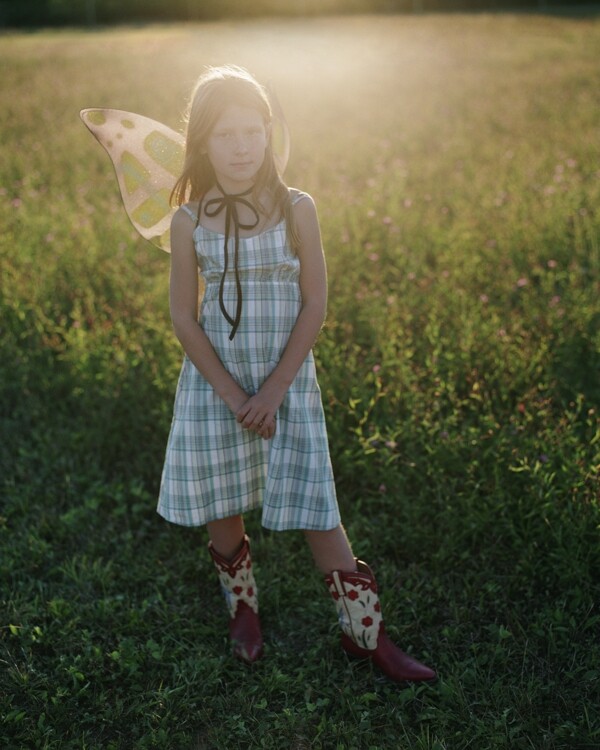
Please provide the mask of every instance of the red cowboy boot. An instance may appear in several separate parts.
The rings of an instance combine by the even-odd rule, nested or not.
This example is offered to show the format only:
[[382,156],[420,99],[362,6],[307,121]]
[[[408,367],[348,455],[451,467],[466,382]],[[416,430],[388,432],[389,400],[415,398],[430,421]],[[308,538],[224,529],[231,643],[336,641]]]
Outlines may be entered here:
[[341,639],[343,648],[350,654],[362,658],[370,658],[377,667],[393,682],[434,680],[437,675],[434,671],[410,657],[393,644],[385,632],[376,582],[372,572],[366,563],[356,560],[357,572],[334,571],[324,579],[334,600],[342,631]]
[[248,535],[245,535],[242,548],[230,562],[218,554],[210,542],[209,551],[217,569],[222,590],[224,594],[230,615],[229,630],[235,656],[248,663],[253,663],[263,655],[263,643],[258,614],[257,590],[252,569]]

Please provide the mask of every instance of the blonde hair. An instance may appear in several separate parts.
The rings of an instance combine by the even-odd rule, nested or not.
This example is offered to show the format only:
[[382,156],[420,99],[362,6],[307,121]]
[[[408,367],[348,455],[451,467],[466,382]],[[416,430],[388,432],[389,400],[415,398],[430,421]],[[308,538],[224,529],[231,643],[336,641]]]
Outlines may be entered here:
[[[206,142],[217,121],[227,107],[233,104],[258,110],[266,129],[271,130],[272,112],[266,89],[245,69],[235,66],[209,67],[199,78],[192,93],[186,117],[187,125],[185,152],[183,170],[171,193],[171,201],[180,206],[191,199],[201,201],[216,180],[214,171],[206,152]],[[258,171],[252,192],[252,198],[260,213],[266,213],[259,197],[265,189],[270,193],[275,207],[286,221],[289,242],[296,251],[298,240],[294,219],[290,194],[276,167],[271,137],[269,136],[263,163]]]

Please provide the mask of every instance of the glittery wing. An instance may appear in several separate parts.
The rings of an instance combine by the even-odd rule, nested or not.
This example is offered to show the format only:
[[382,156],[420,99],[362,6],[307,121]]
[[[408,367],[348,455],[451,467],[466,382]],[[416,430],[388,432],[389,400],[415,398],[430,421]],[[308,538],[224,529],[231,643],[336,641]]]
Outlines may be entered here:
[[171,191],[182,170],[184,150],[184,140],[183,136],[160,122],[134,113],[112,109],[85,109],[80,112],[81,119],[110,156],[115,170],[125,210],[134,226],[141,236],[166,252],[170,252],[170,221],[178,206],[171,206],[169,200]]

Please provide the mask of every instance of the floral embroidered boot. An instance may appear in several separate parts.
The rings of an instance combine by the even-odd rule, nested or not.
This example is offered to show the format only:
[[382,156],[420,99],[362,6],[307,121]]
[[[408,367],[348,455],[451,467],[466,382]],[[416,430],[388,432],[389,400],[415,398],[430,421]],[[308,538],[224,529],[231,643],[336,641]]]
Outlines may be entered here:
[[229,630],[235,656],[248,663],[253,663],[263,655],[263,643],[258,614],[257,590],[252,568],[248,536],[245,534],[242,548],[230,562],[218,554],[210,542],[209,551],[217,569],[222,590],[224,594],[230,615]]
[[376,582],[372,572],[366,563],[356,559],[357,572],[334,571],[324,579],[334,600],[342,631],[342,646],[349,654],[363,658],[371,658],[374,664],[390,679],[396,682],[433,680],[436,676],[435,672],[409,656],[392,643],[385,631]]

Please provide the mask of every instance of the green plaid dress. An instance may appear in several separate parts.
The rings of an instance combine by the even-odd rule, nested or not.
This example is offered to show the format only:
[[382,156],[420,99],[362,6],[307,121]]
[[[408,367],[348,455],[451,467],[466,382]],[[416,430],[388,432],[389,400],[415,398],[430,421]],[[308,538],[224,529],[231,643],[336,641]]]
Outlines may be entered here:
[[[186,526],[201,526],[209,521],[229,517],[262,505],[262,525],[273,530],[300,529],[329,530],[340,523],[319,386],[312,351],[303,363],[278,410],[276,435],[268,441],[240,426],[232,413],[185,355],[176,392],[172,424],[167,445],[157,512],[169,521]],[[193,235],[199,267],[206,284],[199,322],[224,365],[245,392],[255,394],[280,359],[301,308],[300,262],[288,244],[285,220],[260,234],[240,239],[238,268],[244,295],[241,322],[233,340],[229,339],[231,327],[219,308],[219,285],[223,272],[223,235],[198,225]],[[235,309],[237,297],[233,270],[228,270],[223,294],[226,310]],[[306,195],[296,193],[294,203]],[[195,213],[183,206],[195,221]]]

